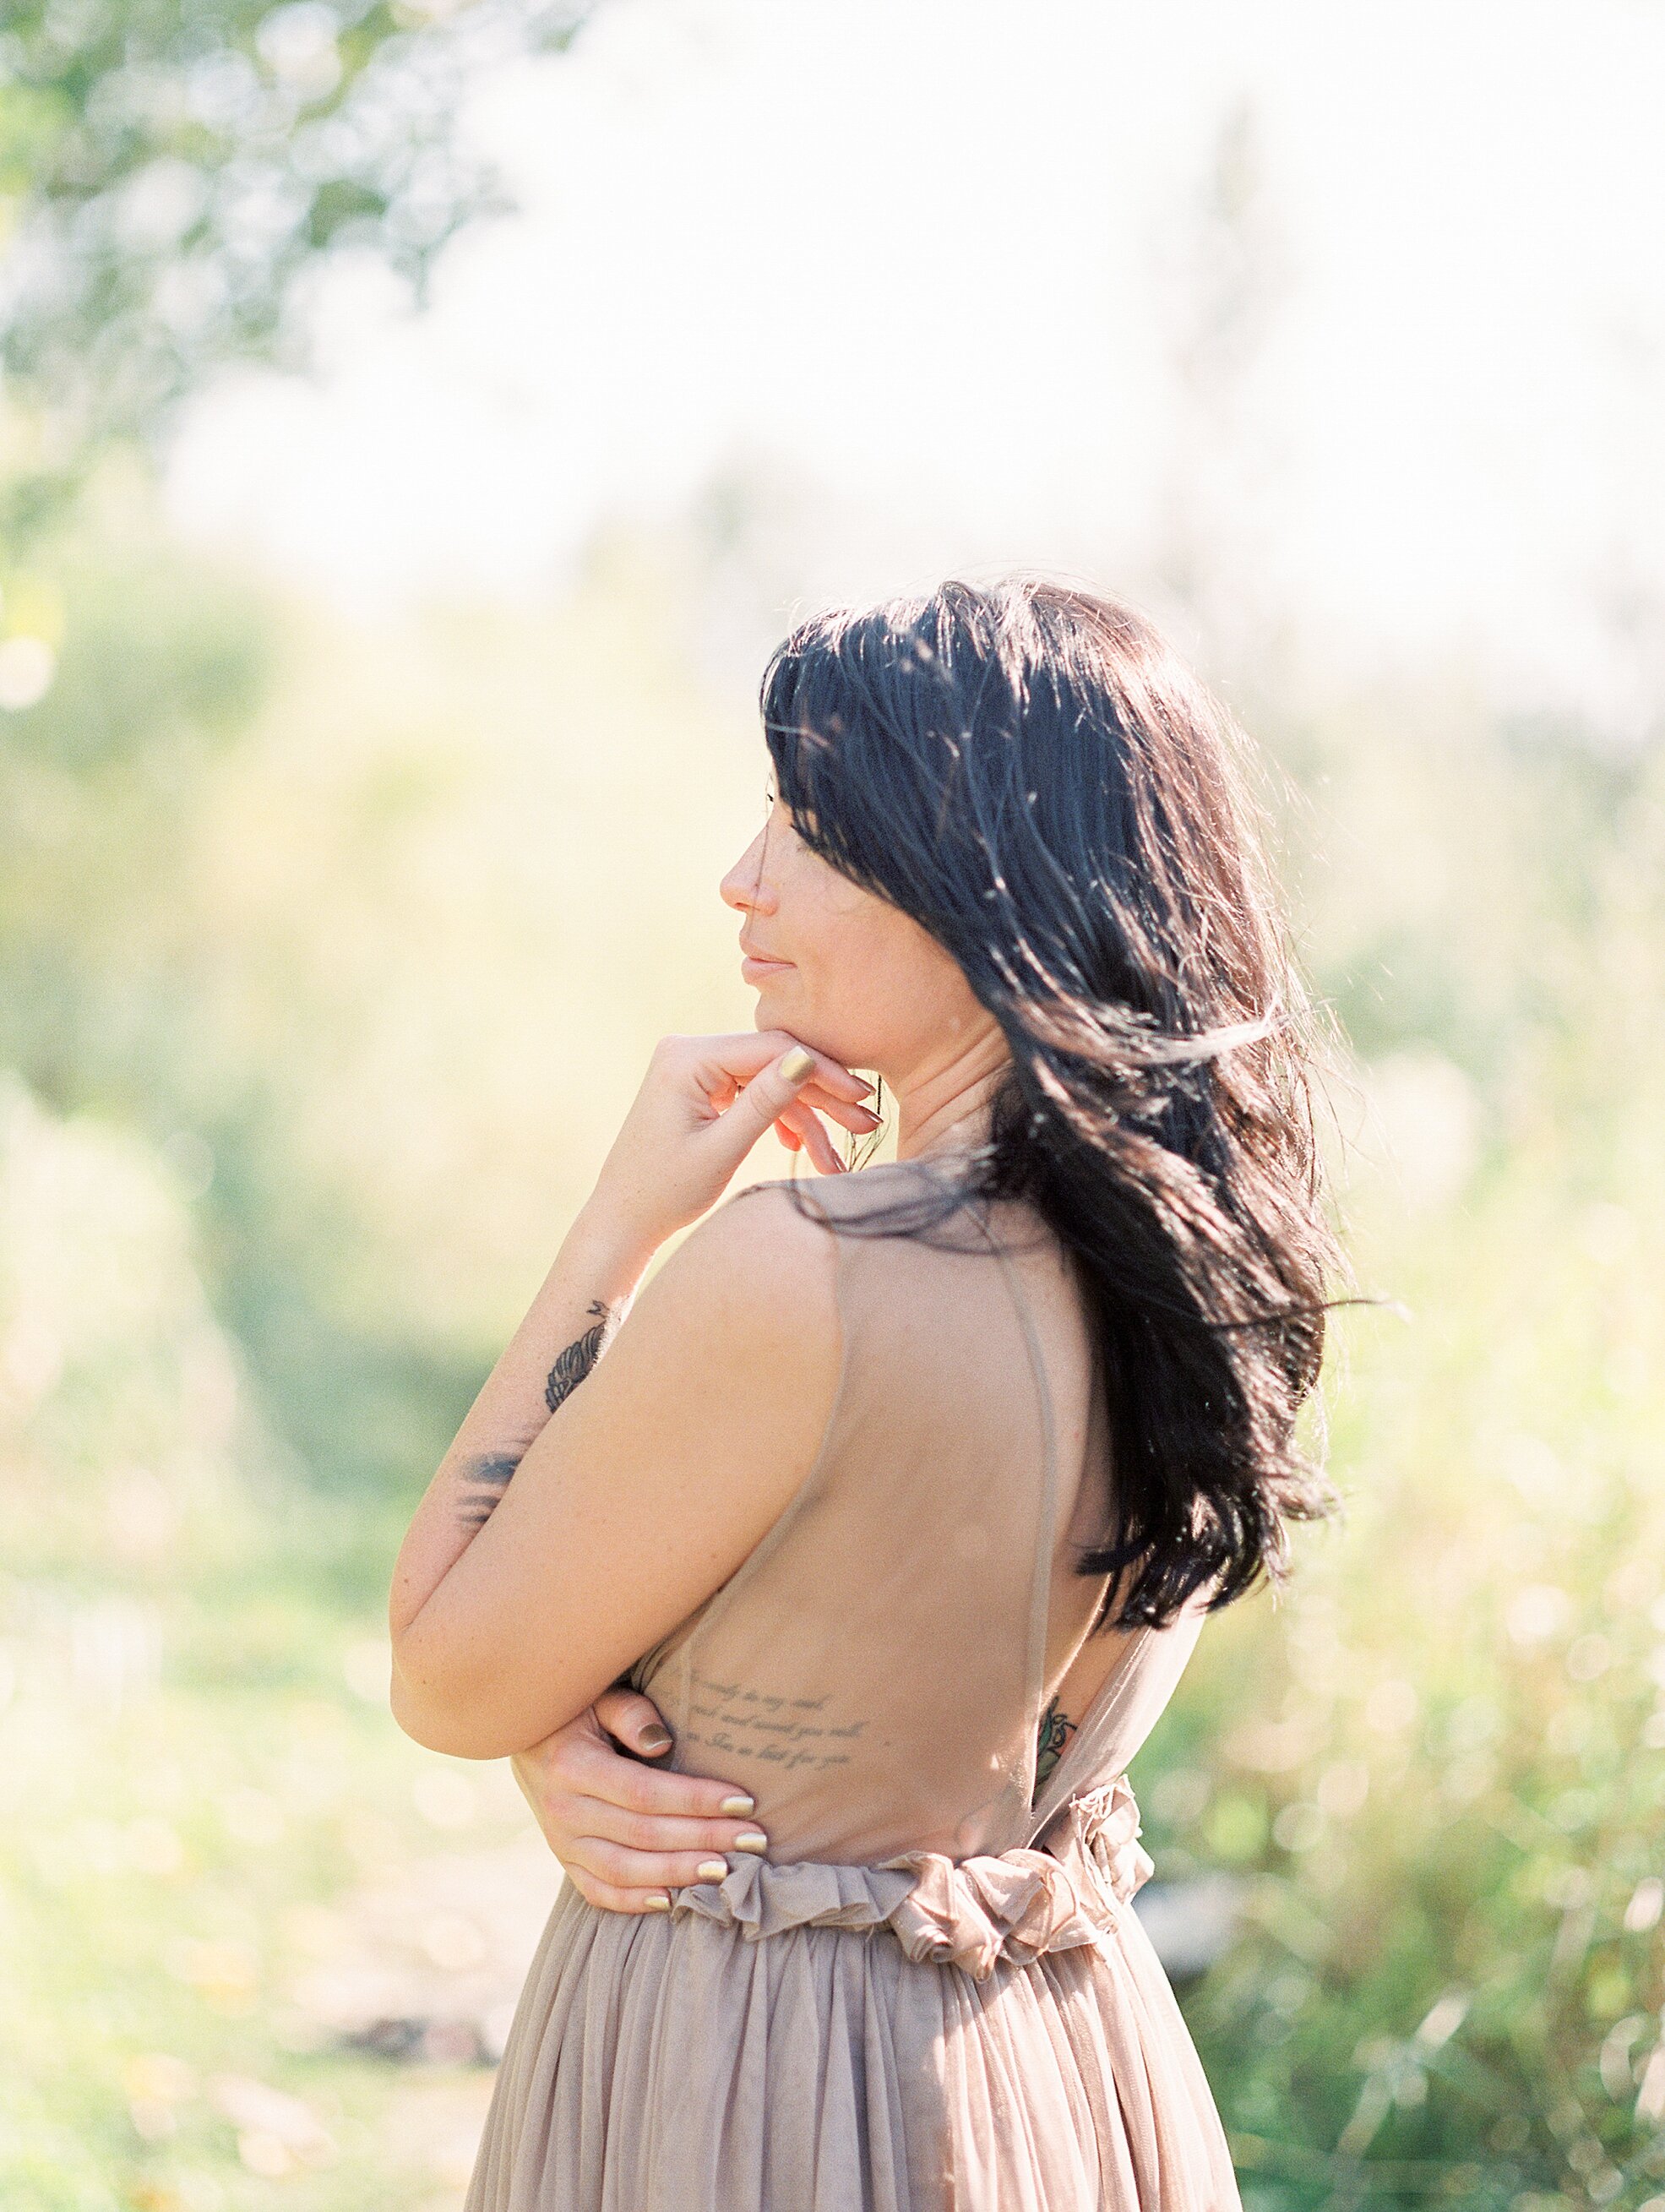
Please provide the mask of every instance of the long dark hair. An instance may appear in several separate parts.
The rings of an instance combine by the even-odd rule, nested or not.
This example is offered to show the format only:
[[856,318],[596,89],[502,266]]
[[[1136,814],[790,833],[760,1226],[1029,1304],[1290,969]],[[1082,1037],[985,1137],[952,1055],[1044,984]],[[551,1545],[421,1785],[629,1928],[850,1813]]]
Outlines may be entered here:
[[1046,579],[1019,577],[985,588],[950,580],[930,596],[815,615],[777,648],[762,680],[761,708],[778,788],[802,840],[839,871],[908,913],[952,956],[1004,1033],[1012,1062],[993,1102],[989,1140],[933,1201],[945,1216],[974,1196],[1024,1196],[1036,1206],[1080,1265],[1106,1387],[1113,1462],[1103,1534],[1078,1560],[1082,1574],[1113,1577],[1100,1624],[1164,1626],[1203,1584],[1213,1610],[1286,1566],[1287,1525],[1330,1510],[1335,1495],[1296,1442],[1297,1413],[1318,1376],[1336,1243],[1322,1210],[1308,1075],[1312,1018],[1290,958],[1243,769],[1242,731],[1143,616],[1129,606]]

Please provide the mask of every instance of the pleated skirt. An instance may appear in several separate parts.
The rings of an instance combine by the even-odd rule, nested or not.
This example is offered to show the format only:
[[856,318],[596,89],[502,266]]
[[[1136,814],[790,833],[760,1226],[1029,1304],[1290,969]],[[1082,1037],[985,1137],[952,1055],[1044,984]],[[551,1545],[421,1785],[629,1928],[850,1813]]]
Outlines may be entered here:
[[799,1924],[763,1937],[678,1904],[671,1915],[622,1916],[595,1908],[563,1885],[520,1999],[466,2201],[465,2212],[1242,2212],[1225,2136],[1200,2061],[1160,1961],[1131,1909],[1112,1933],[1018,1964],[1001,1959],[981,1981],[958,1966],[910,1959],[889,1929]]

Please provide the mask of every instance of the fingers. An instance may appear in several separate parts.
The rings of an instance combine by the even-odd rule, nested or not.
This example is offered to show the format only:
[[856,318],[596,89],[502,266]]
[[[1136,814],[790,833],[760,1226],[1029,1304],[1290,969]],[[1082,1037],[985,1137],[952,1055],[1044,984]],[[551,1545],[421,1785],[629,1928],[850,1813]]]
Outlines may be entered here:
[[605,1692],[597,1699],[593,1709],[602,1729],[641,1756],[650,1758],[662,1757],[671,1747],[673,1740],[670,1730],[665,1726],[656,1706],[645,1695],[614,1687]]
[[673,1773],[641,1764],[615,1748],[616,1742],[651,1743],[656,1729],[669,1736],[651,1699],[617,1686],[603,1693],[587,1715],[513,1761],[513,1771],[555,1856],[580,1894],[599,1908],[635,1913],[667,1910],[674,1889],[721,1879],[745,1850],[759,1856],[767,1851],[767,1836],[757,1826],[751,1795],[715,1778]]
[[[605,1800],[581,1798],[558,1790],[545,1793],[538,1810],[544,1832],[567,1875],[587,1900],[607,1910],[638,1912],[668,1909],[668,1892],[700,1883],[721,1881],[744,1852],[762,1856],[768,1840],[753,1821],[738,1819],[692,1819],[631,1811]],[[689,1778],[650,1774],[651,1781],[668,1782]]]
[[669,1911],[670,1895],[664,1889],[632,1891],[601,1882],[581,1869],[571,1867],[563,1869],[566,1878],[586,1900],[596,1907],[611,1911],[640,1915]]
[[[837,1173],[842,1166],[816,1111],[816,1106],[855,1133],[868,1133],[880,1127],[880,1118],[867,1106],[834,1092],[822,1071],[825,1064],[809,1048],[795,1043],[769,1067],[745,1084],[732,1105],[719,1115],[713,1127],[723,1131],[725,1145],[738,1134],[746,1151],[768,1126],[784,1121],[793,1128],[823,1173]],[[842,1076],[847,1074],[834,1062],[829,1064]]]
[[844,1163],[838,1158],[820,1118],[823,1114],[858,1137],[870,1134],[882,1127],[881,1118],[867,1106],[834,1096],[813,1076],[775,1121],[776,1133],[790,1151],[807,1150],[818,1170],[826,1175],[843,1171]]
[[817,1069],[816,1055],[806,1047],[794,1042],[769,1066],[745,1085],[733,1106],[721,1118],[720,1126],[732,1132],[750,1131],[751,1142],[782,1113],[797,1103],[798,1095]]
[[[860,1103],[873,1089],[872,1082],[855,1073],[834,1057],[807,1046],[800,1048],[812,1053],[814,1066],[811,1080],[816,1086],[823,1086],[830,1095]],[[751,1042],[766,1046],[769,1058],[777,1057],[800,1041],[784,1030],[752,1033]]]
[[776,1030],[714,1036],[662,1039],[655,1053],[689,1065],[711,1105],[723,1111],[778,1068],[780,1062],[793,1052],[809,1053],[811,1064],[787,1081],[789,1088],[811,1088],[818,1094],[824,1092],[829,1111],[832,1100],[860,1107],[874,1089],[872,1081],[855,1073],[834,1056],[806,1045],[787,1031]]
[[710,1850],[675,1853],[646,1853],[626,1850],[602,1839],[585,1838],[576,1840],[564,1863],[571,1878],[585,1880],[615,1896],[635,1900],[629,1909],[642,1910],[647,1896],[722,1880],[729,1869],[726,1859]]
[[829,1054],[805,1046],[790,1032],[779,1029],[702,1036],[672,1036],[660,1038],[653,1056],[668,1063],[692,1068],[708,1097],[748,1085],[796,1045],[812,1053],[816,1078],[840,1097],[857,1103],[872,1092],[873,1085]]
[[552,1823],[572,1838],[621,1848],[631,1856],[678,1854],[709,1857],[713,1853],[739,1854],[742,1837],[751,1839],[751,1856],[759,1856],[765,1840],[754,1819],[698,1819],[631,1813],[602,1800],[565,1799],[548,1808]]
[[816,1115],[800,1102],[787,1108],[775,1121],[777,1133],[790,1130],[797,1140],[790,1148],[805,1150],[821,1174],[842,1173],[844,1164],[838,1157],[825,1130]]
[[544,1792],[548,1797],[592,1798],[628,1812],[684,1818],[708,1818],[744,1816],[750,1812],[753,1802],[747,1793],[720,1780],[660,1771],[630,1759],[592,1738],[564,1743],[543,1774]]
[[800,1089],[796,1103],[803,1108],[813,1107],[855,1134],[866,1134],[882,1126],[880,1116],[863,1103],[851,1103],[829,1091],[824,1085],[812,1078]]
[[688,1133],[700,1150],[733,1171],[767,1129],[774,1126],[790,1151],[807,1150],[821,1174],[842,1172],[842,1164],[818,1116],[823,1115],[856,1134],[870,1134],[881,1127],[880,1118],[864,1101],[874,1085],[836,1059],[781,1031],[761,1031],[738,1036],[662,1039],[656,1057],[680,1084],[691,1079],[703,1102],[700,1120]]

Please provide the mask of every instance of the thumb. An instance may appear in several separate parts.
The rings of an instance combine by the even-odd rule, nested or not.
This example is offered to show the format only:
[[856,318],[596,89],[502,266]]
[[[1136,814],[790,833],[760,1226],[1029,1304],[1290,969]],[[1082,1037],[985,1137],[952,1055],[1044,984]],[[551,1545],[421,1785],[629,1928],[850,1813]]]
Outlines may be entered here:
[[647,1758],[658,1758],[670,1748],[672,1739],[657,1708],[648,1698],[635,1692],[611,1687],[596,1700],[594,1710],[601,1728],[628,1748]]
[[737,1160],[743,1158],[795,1097],[818,1065],[816,1054],[800,1044],[793,1044],[779,1059],[745,1084],[732,1108],[720,1116],[716,1126],[727,1131],[731,1139],[738,1140]]

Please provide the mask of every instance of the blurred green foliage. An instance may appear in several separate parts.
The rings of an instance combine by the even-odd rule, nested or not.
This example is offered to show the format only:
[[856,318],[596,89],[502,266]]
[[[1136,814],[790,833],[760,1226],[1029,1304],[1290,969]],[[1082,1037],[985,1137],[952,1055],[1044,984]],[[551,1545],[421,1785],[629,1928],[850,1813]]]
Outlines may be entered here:
[[1231,2122],[1250,2207],[1442,2202],[1536,2212],[1555,2205],[1665,2205],[1665,2048],[1661,2040],[1661,1915],[1665,1899],[1665,764],[1657,748],[1615,752],[1595,731],[1494,724],[1427,699],[1345,712],[1289,749],[1303,781],[1297,860],[1315,960],[1358,1054],[1357,1141],[1338,1149],[1366,1287],[1391,1292],[1403,1309],[1342,1317],[1333,1451],[1348,1517],[1303,1544],[1297,1583],[1280,1615],[1226,1615],[1206,1643],[1188,1693],[1199,1732],[1192,1755],[1155,1788],[1177,1790],[1185,1829],[1166,1823],[1158,1865],[1237,1858],[1248,1873],[1248,1936],[1199,1995],[1193,2017]]
[[[131,506],[83,515],[39,560],[40,588],[71,607],[56,683],[0,731],[0,1848],[7,1875],[0,1920],[0,2203],[144,2212],[455,2205],[489,2073],[441,2037],[414,2066],[355,2043],[343,1958],[373,1984],[395,1952],[437,2007],[479,1969],[491,1902],[548,1881],[507,1790],[398,1739],[381,1705],[380,1604],[400,1521],[585,1194],[657,1034],[749,1022],[717,881],[761,816],[764,757],[739,684],[715,693],[702,650],[705,576],[688,549],[603,544],[579,588],[536,617],[443,610],[358,631],[185,560]],[[1498,723],[1453,679],[1399,696],[1306,699],[1286,675],[1246,716],[1291,779],[1279,819],[1310,962],[1349,1042],[1331,1144],[1364,1286],[1397,1303],[1344,1315],[1329,1394],[1346,1520],[1306,1535],[1288,1599],[1255,1598],[1217,1620],[1136,1778],[1161,1876],[1225,1871],[1243,1883],[1239,1940],[1187,2002],[1256,2212],[1340,2205],[1639,2209],[1665,2197],[1661,1938],[1665,1894],[1665,1528],[1661,1527],[1665,1216],[1665,763],[1584,731]]]
[[[404,1742],[386,1718],[380,1599],[402,1518],[581,1200],[659,1033],[750,1022],[715,884],[762,811],[762,743],[703,673],[704,574],[685,550],[604,544],[578,590],[535,618],[447,609],[356,633],[182,556],[155,535],[144,486],[109,465],[220,361],[293,349],[296,286],[333,252],[370,250],[420,285],[436,251],[494,191],[452,129],[464,66],[568,38],[582,10],[555,1],[15,1],[0,37],[0,2203],[38,2212],[436,2212],[458,2202],[488,2087],[492,2001],[543,1899],[550,1871],[499,1770],[469,1774]],[[1397,1302],[1338,1321],[1332,1457],[1349,1515],[1304,1539],[1287,1600],[1252,1599],[1216,1621],[1136,1778],[1161,1875],[1228,1874],[1243,1886],[1238,1941],[1187,2000],[1254,2212],[1444,2203],[1506,2212],[1665,2212],[1665,1535],[1661,1505],[1665,1375],[1665,760],[1589,730],[1495,717],[1456,673],[1368,696],[1319,696],[1289,666],[1233,692],[1291,779],[1281,819],[1309,961],[1348,1042],[1333,1150],[1364,1285]],[[381,2013],[430,2023],[414,2051],[362,2033]]]
[[25,540],[53,516],[111,438],[147,437],[210,368],[228,359],[295,350],[301,340],[290,297],[303,274],[343,248],[369,251],[422,289],[434,256],[464,222],[500,201],[486,165],[459,147],[455,128],[459,83],[483,63],[564,44],[585,12],[580,0],[13,0],[0,23],[0,240],[8,274],[0,293],[0,360],[7,452],[0,470],[0,542]]
[[[383,636],[353,635],[183,561],[123,514],[83,518],[42,568],[70,607],[57,683],[33,706],[0,715],[0,2203],[188,2212],[285,2200],[318,2211],[455,2203],[489,2086],[477,2038],[513,1984],[555,1875],[504,1773],[471,1778],[401,1740],[386,1712],[385,1584],[403,1517],[577,1205],[662,1030],[745,1018],[718,877],[763,811],[763,755],[755,731],[721,728],[703,699],[667,573],[604,548],[584,588],[542,622],[441,615]],[[438,2025],[414,2064],[355,2048],[352,2036],[431,2006]],[[496,1993],[456,2017],[453,1994],[473,1976]],[[513,1921],[495,1960],[493,1911]]]

